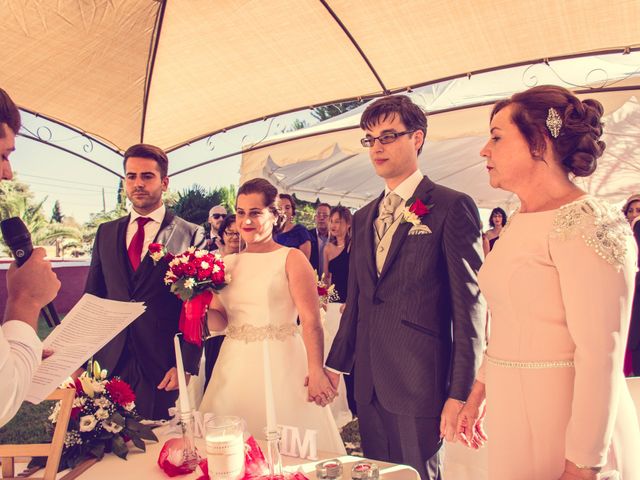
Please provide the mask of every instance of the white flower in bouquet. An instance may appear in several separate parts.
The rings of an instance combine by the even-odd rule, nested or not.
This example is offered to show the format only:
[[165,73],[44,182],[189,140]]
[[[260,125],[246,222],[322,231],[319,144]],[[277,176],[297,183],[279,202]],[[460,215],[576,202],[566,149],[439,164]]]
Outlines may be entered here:
[[64,441],[65,447],[71,447],[77,444],[82,444],[82,440],[78,431],[68,431],[65,435],[65,439]]
[[104,409],[108,408],[111,404],[111,402],[105,397],[98,397],[93,400],[93,404],[98,407]]
[[92,380],[91,383],[95,394],[96,393],[104,393],[105,390],[104,383],[100,381]]
[[193,278],[187,278],[184,282],[184,288],[188,289],[192,289],[195,286],[196,282]]
[[216,273],[220,271],[221,269],[219,265],[215,264],[212,269],[213,273]]
[[52,423],[56,423],[59,414],[60,408],[60,402],[56,402],[54,406],[51,414],[48,418]]
[[[207,253],[207,251],[203,250],[197,250],[194,254],[194,255],[196,258],[200,258],[204,257]],[[203,268],[205,268],[204,266]]]
[[97,423],[97,421],[94,415],[85,415],[80,418],[79,429],[82,432],[87,432],[92,431],[95,427]]
[[169,262],[169,266],[176,266],[181,263],[181,259],[179,257],[175,257],[174,259]]
[[177,257],[175,257],[179,259],[179,262],[184,264],[189,263],[189,257],[185,255],[181,256]]
[[76,397],[73,402],[73,407],[76,407],[83,408],[86,402],[86,398],[84,397]]
[[102,427],[108,432],[116,434],[120,432],[123,428],[123,427],[113,422],[109,421],[104,421]]
[[94,413],[95,417],[99,420],[103,420],[107,419],[110,415],[110,413],[106,410],[104,408],[100,408]]
[[82,388],[87,396],[91,398],[95,396],[94,382],[90,377],[86,376],[84,374],[79,377],[80,383],[81,381]]
[[[202,261],[200,267],[204,270],[206,270],[210,268],[210,266],[208,262],[204,261]],[[219,267],[216,266],[218,265],[215,265],[213,270],[214,272],[216,271],[215,268],[217,267],[219,271]]]

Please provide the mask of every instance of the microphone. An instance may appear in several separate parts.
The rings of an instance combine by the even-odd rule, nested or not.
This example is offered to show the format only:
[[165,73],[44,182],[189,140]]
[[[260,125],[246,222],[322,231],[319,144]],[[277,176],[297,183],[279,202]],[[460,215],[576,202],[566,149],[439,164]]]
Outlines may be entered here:
[[[18,217],[12,217],[0,222],[0,228],[4,241],[11,251],[18,267],[22,266],[28,259],[33,251],[33,247],[30,234],[24,222]],[[42,309],[41,312],[45,320],[50,327],[54,327],[60,324],[60,320],[52,301]]]

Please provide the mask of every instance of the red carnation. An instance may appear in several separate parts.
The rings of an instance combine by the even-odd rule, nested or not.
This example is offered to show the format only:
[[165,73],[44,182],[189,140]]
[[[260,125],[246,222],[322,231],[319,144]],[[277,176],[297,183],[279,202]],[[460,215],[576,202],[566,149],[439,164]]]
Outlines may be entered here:
[[328,295],[328,291],[327,287],[323,286],[319,286],[317,287],[318,295],[321,297]]
[[221,270],[217,272],[212,274],[211,276],[211,280],[216,284],[220,284],[224,282],[224,272]]
[[202,281],[206,279],[211,275],[212,271],[213,270],[209,269],[204,270],[200,269],[198,272],[197,276],[197,280],[200,281]]
[[429,213],[429,209],[420,199],[416,199],[409,209],[410,212],[413,213],[419,217],[426,215]]
[[183,270],[184,274],[188,276],[192,276],[196,274],[197,268],[192,264],[189,263],[184,265]]
[[135,394],[132,390],[128,383],[118,378],[113,378],[107,383],[105,387],[108,392],[113,400],[113,401],[122,406],[124,406],[130,403],[135,401]]
[[148,249],[150,253],[157,253],[162,252],[163,248],[163,245],[159,243],[150,243]]
[[84,389],[83,389],[81,381],[80,382],[79,378],[75,378],[74,381],[74,386],[76,390],[76,396],[80,396],[80,395],[84,394]]

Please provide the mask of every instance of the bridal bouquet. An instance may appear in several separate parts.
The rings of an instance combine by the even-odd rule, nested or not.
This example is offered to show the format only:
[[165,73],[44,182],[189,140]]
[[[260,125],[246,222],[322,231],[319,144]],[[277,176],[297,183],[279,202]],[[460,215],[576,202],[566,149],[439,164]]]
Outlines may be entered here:
[[168,267],[164,277],[164,282],[177,297],[184,301],[180,317],[179,328],[187,342],[201,346],[203,337],[206,333],[206,313],[213,294],[226,286],[230,281],[229,275],[225,273],[225,265],[220,254],[193,247],[175,256],[167,252],[163,244],[153,243],[149,245],[149,254],[156,264],[162,260],[168,261]]
[[324,274],[319,278],[316,275],[316,281],[317,289],[319,300],[319,304],[321,308],[325,309],[328,303],[339,299],[338,293],[335,289],[334,284],[328,284],[325,278]]
[[[130,449],[125,442],[131,440],[134,446],[143,451],[146,449],[143,439],[157,441],[158,439],[149,427],[140,423],[141,419],[137,414],[135,408],[135,395],[128,383],[116,377],[107,380],[107,370],[101,370],[98,363],[89,361],[86,371],[73,382],[70,378],[65,384],[65,388],[74,388],[76,393],[65,439],[60,469],[73,468],[90,456],[100,459],[107,453],[112,452],[125,460]],[[57,423],[60,406],[60,401],[54,405],[49,419],[53,424]],[[32,463],[38,464],[38,460]]]

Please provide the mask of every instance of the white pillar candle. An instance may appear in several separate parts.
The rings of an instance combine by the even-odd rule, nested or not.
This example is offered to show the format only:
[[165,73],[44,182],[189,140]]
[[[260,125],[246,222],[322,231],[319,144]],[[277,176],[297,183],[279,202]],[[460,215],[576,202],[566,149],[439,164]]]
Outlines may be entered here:
[[179,335],[174,335],[174,341],[176,360],[176,365],[178,378],[180,409],[181,413],[187,413],[191,412],[191,409],[187,386],[182,357],[180,344]]
[[244,468],[245,454],[242,433],[235,434],[218,435],[212,434],[206,434],[206,445],[208,464],[208,471],[210,478],[224,480],[235,480],[244,477]]
[[264,373],[265,393],[265,397],[267,428],[267,432],[276,432],[276,418],[271,371],[269,341],[268,339],[263,339],[263,361]]

